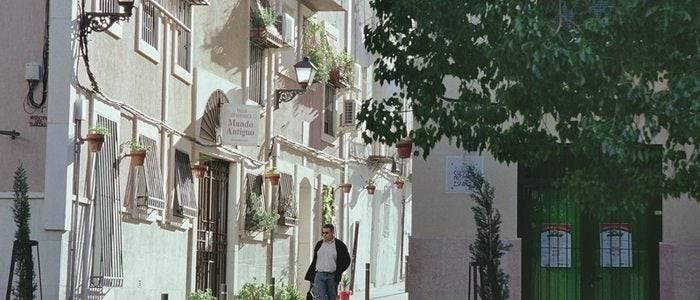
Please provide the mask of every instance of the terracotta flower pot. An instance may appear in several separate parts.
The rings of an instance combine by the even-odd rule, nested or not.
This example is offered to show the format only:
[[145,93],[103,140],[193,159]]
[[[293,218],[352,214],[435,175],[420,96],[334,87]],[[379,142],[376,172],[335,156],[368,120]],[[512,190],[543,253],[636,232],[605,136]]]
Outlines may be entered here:
[[370,185],[365,187],[368,192],[369,195],[374,195],[376,188],[376,186],[372,185]]
[[191,168],[193,175],[197,178],[203,178],[205,175],[208,169],[208,166],[199,164],[196,164],[191,167]]
[[395,180],[395,184],[398,189],[402,189],[404,185],[404,181],[397,180],[396,182]]
[[85,139],[88,143],[88,151],[91,152],[99,152],[101,149],[103,145],[105,139],[104,134],[94,133],[88,133]]
[[342,188],[343,192],[347,194],[348,193],[350,193],[352,186],[352,184],[348,183],[344,184],[342,184],[341,183],[340,188]]
[[145,160],[146,152],[145,150],[132,150],[130,154],[129,155],[131,158],[131,165],[134,166],[143,166]]
[[412,146],[413,146],[411,141],[409,140],[405,140],[397,142],[396,147],[399,158],[406,159],[404,158],[408,158],[411,156]]
[[352,293],[351,291],[347,290],[343,290],[338,293],[339,300],[349,300]]
[[268,174],[266,175],[266,179],[268,179],[273,186],[274,186],[278,185],[280,177],[280,174],[272,173],[274,174]]

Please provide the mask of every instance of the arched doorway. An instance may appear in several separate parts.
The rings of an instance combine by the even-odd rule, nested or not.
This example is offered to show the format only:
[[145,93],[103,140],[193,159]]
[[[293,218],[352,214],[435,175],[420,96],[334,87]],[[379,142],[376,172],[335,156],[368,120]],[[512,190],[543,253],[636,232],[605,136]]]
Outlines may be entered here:
[[298,266],[297,283],[301,291],[304,291],[308,289],[309,285],[304,278],[306,272],[312,260],[314,239],[313,232],[313,219],[311,219],[313,206],[312,205],[312,187],[308,179],[304,178],[300,183],[299,192],[299,213],[298,236]]

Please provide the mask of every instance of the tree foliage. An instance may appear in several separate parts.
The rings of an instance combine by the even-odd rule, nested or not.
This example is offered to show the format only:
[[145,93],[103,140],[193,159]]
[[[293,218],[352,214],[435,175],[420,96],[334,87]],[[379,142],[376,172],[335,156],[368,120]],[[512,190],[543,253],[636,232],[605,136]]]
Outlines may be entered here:
[[[370,99],[364,103],[357,119],[369,129],[362,134],[367,142],[374,140],[390,144],[408,135],[425,158],[443,137],[467,151],[490,151],[499,162],[537,165],[568,152],[583,163],[579,169],[569,170],[557,184],[571,192],[574,199],[593,204],[645,199],[660,195],[677,197],[686,193],[700,200],[700,6],[697,0],[646,1],[642,0],[614,1],[559,0],[549,1],[478,0],[471,1],[371,0],[378,22],[365,28],[366,48],[380,59],[375,60],[375,76],[382,83],[393,82],[403,91],[385,99]],[[400,112],[412,110],[415,129],[408,133]],[[404,99],[410,99],[408,108],[402,105]]]
[[30,207],[28,193],[28,188],[26,172],[22,164],[15,170],[13,186],[14,196],[13,216],[16,226],[15,238],[17,247],[15,255],[16,263],[14,271],[17,280],[12,289],[13,296],[17,299],[34,299],[34,293],[36,290],[34,267],[31,250],[29,221],[30,217]]
[[472,207],[477,228],[475,242],[469,246],[472,261],[478,265],[480,283],[478,291],[480,299],[495,300],[507,299],[509,294],[508,287],[508,277],[500,267],[500,261],[506,251],[510,250],[511,244],[506,245],[501,241],[500,236],[501,215],[493,205],[495,194],[494,188],[484,179],[483,175],[472,166],[466,168],[467,187],[472,191],[472,198],[477,205]]

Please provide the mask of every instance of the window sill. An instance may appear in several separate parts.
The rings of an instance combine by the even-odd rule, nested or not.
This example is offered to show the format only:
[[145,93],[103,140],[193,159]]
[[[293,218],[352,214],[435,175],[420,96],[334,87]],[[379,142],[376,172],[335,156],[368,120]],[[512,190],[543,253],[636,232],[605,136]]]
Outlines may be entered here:
[[160,60],[160,52],[154,47],[144,41],[140,39],[139,39],[137,43],[137,52],[139,53],[149,60],[155,64],[158,64]]
[[176,64],[175,63],[172,70],[172,74],[177,78],[184,82],[185,84],[190,85],[191,85],[192,81],[192,76],[191,72],[180,66]]

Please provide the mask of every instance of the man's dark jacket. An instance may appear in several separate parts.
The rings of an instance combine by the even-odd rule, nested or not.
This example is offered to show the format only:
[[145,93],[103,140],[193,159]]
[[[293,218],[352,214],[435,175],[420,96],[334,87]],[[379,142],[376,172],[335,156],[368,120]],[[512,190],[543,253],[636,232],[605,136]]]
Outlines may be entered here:
[[[336,261],[335,282],[339,283],[343,272],[349,267],[351,260],[347,247],[341,240],[335,238],[335,244],[337,256]],[[323,240],[316,243],[316,245],[314,249],[314,253],[312,262],[307,271],[304,279],[313,283],[315,277],[316,271],[317,255],[320,248],[322,244]]]

